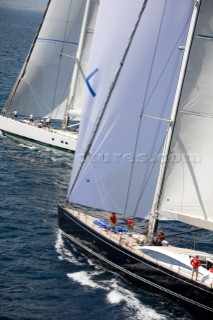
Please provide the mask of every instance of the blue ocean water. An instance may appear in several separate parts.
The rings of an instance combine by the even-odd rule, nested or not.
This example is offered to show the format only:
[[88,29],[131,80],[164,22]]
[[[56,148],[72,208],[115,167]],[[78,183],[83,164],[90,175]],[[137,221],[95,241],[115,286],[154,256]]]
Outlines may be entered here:
[[[180,306],[160,296],[151,294],[135,287],[119,276],[94,263],[81,254],[73,247],[64,242],[57,224],[57,205],[65,200],[72,166],[72,156],[15,142],[0,136],[0,250],[1,254],[0,283],[0,319],[4,320],[40,319],[87,320],[91,319],[98,320],[135,320],[196,319]],[[4,105],[27,53],[42,17],[40,13],[0,8],[0,108]],[[212,236],[208,235],[207,240],[200,241],[200,248],[209,251],[212,241]],[[177,240],[184,243],[184,235]]]

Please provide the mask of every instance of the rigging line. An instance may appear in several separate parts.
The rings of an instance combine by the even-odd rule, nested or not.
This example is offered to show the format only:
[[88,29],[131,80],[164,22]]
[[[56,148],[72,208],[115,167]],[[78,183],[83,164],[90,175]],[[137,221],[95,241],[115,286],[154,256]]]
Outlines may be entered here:
[[[66,98],[68,98],[68,96],[66,94],[66,92],[68,92],[72,79],[69,79],[66,86],[64,88],[64,93],[60,96],[62,97],[61,102],[66,100]],[[63,107],[64,110],[63,104],[60,104],[56,111],[55,115],[55,119],[57,119],[57,116],[61,108]],[[75,60],[76,60],[76,57],[74,56],[69,55],[62,53],[59,54],[62,56],[63,56],[71,58]]]
[[[182,173],[182,185],[181,200],[180,204],[181,210],[182,213],[183,211],[184,192],[185,180],[185,176],[184,165],[183,161],[181,161]],[[178,127],[178,132],[180,132],[180,126],[180,122],[176,121],[176,126],[178,126],[179,128]]]
[[[95,179],[95,181],[97,185],[98,186],[100,184],[98,183],[99,181],[101,185],[101,180],[99,180],[95,169],[93,161],[91,159],[91,165]],[[105,206],[106,208],[105,204],[104,199],[101,192],[100,188],[98,187],[97,187],[98,193],[100,197],[104,210],[106,211]]]
[[183,234],[194,233],[194,232],[203,231],[205,230],[206,232],[206,229],[200,228],[201,229],[196,229],[188,231],[179,232],[179,233],[166,234],[166,239],[168,237],[175,236]]
[[176,42],[172,51],[169,56],[165,65],[156,82],[155,86],[154,86],[152,91],[151,91],[150,95],[145,104],[144,111],[145,111],[148,106],[148,102],[149,102],[154,92],[157,87],[158,84],[164,73],[164,71],[165,71],[168,64],[174,52],[177,48],[177,46],[182,37],[186,30],[191,17],[190,13],[189,13],[187,21],[185,24],[183,29],[179,37]]
[[[156,43],[155,48],[152,59],[152,61],[149,74],[147,83],[145,91],[145,95],[143,100],[141,113],[139,121],[138,127],[135,144],[134,149],[134,160],[135,158],[137,149],[142,125],[142,115],[144,111],[145,103],[148,92],[148,89],[151,78],[152,73],[155,59],[158,45],[161,31],[164,18],[167,1],[168,0],[166,0],[164,4],[164,6],[161,19]],[[133,161],[131,167],[131,169],[129,179],[128,187],[127,191],[125,204],[124,209],[124,215],[126,215],[127,208],[128,204],[129,196],[132,183],[134,167],[134,162],[136,161]]]
[[61,40],[56,39],[44,38],[37,38],[38,41],[42,41],[53,42],[60,43],[71,44],[78,45],[78,43],[76,42]]
[[64,86],[64,91],[61,95],[60,104],[58,104],[55,114],[54,118],[57,119],[57,116],[61,108],[64,110],[63,103],[66,99],[67,97],[66,92],[68,92],[70,84],[70,82],[72,81],[68,80],[66,86]]
[[[61,55],[74,59],[76,64],[78,65],[78,71],[79,71],[81,72],[77,75],[79,76],[81,73],[81,75],[85,82],[86,82],[86,77],[84,71],[82,67],[79,59],[75,56],[68,55],[61,53]],[[73,104],[75,93],[75,89],[70,99],[70,103],[69,101],[70,107],[69,105],[68,111],[66,108],[66,112],[68,112],[73,109],[74,109],[74,102]],[[72,84],[72,77],[70,80],[70,84]],[[69,99],[69,94],[68,97]]]
[[149,115],[141,114],[142,117],[149,118],[156,120],[158,120],[168,122],[170,123],[172,121],[170,119],[160,118],[162,117],[157,117]]
[[76,63],[77,63],[81,73],[84,80],[86,80],[86,76],[84,72],[79,59],[75,56],[69,55],[62,53],[61,54],[61,55],[66,56],[66,57],[74,59]]
[[[156,161],[152,162],[152,167],[150,171],[149,170],[149,174],[144,184],[143,185],[143,189],[142,189],[138,199],[138,203],[137,201],[135,209],[134,211],[133,216],[134,218],[136,214],[138,208],[144,192],[151,176],[155,163],[155,162]],[[158,151],[158,155],[160,152],[160,150],[162,150],[166,136],[166,134],[163,140],[161,145],[160,146],[159,150]]]
[[[206,210],[205,208],[205,204],[204,200],[202,196],[202,192],[197,180],[198,180],[191,162],[186,158],[187,152],[187,151],[184,144],[180,138],[179,136],[179,138],[177,141],[178,147],[179,145],[181,152],[182,150],[182,154],[186,160],[186,167],[187,167],[191,177],[192,181],[194,185],[194,189],[197,196],[198,201],[203,214],[204,219],[206,220],[208,219],[208,215]],[[170,153],[171,155],[171,152]]]
[[45,107],[49,107],[48,106],[45,102],[37,92],[34,88],[27,80],[28,79],[21,79],[26,82],[29,87],[31,91],[33,96],[34,96],[35,100],[36,101],[40,111],[43,111],[43,107],[42,109],[40,105],[42,105],[42,103]]
[[[147,166],[147,168],[145,172],[145,175],[142,186],[141,187],[141,191],[140,191],[138,200],[134,213],[135,216],[138,207],[140,203],[142,197],[146,188],[146,186],[148,182],[154,167],[155,161],[150,171],[150,173],[148,177],[147,177],[149,169],[149,166]],[[165,98],[164,107],[161,112],[160,116],[163,117],[169,97],[169,95],[173,82],[175,76],[175,72],[177,68],[178,64],[179,57],[177,55],[176,59],[176,63],[175,63],[173,68],[173,72],[171,76],[170,83],[168,87],[166,96]],[[157,141],[158,135],[162,124],[163,123],[159,121],[155,136],[152,146],[151,151],[151,159],[153,156],[154,152]],[[171,124],[171,121],[170,122]],[[166,136],[165,137],[166,139]],[[159,155],[159,152],[158,153]]]
[[92,133],[92,136],[85,152],[84,156],[84,160],[81,164],[75,178],[68,194],[69,197],[76,183],[82,168],[85,160],[89,154],[91,148],[97,132],[101,123],[103,117],[111,97],[114,90],[115,84],[116,84],[121,72],[123,66],[129,51],[132,42],[139,24],[142,16],[147,4],[148,0],[144,0],[144,1],[140,10],[136,23],[130,36],[129,41],[125,50],[121,61],[117,71],[114,77],[114,79],[110,86],[108,94],[104,103],[104,105],[99,117],[98,116],[97,122],[94,129]]

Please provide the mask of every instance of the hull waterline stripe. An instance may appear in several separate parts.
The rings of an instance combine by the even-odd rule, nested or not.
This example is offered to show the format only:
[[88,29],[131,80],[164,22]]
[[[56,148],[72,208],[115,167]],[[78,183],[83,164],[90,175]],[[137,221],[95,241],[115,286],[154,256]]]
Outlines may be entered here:
[[42,146],[57,150],[62,151],[68,153],[75,153],[75,151],[73,150],[67,149],[60,147],[56,146],[46,143],[40,142],[36,140],[24,137],[19,135],[13,134],[9,132],[2,130],[1,130],[3,134],[4,135],[9,138],[11,139],[22,140],[32,143],[36,145]]

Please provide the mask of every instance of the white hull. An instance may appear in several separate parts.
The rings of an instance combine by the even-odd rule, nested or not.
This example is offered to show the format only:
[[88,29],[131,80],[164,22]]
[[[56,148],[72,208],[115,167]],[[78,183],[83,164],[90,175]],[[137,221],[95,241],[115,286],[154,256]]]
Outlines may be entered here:
[[68,152],[75,152],[77,140],[77,133],[70,132],[61,130],[50,129],[46,128],[39,128],[35,125],[28,123],[23,122],[2,116],[0,116],[0,129],[4,135],[18,139],[29,141],[34,144],[43,145],[56,149]]

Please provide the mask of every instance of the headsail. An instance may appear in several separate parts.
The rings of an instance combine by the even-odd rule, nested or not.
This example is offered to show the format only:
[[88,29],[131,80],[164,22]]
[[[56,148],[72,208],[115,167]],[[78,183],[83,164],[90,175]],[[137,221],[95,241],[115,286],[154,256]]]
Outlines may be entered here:
[[75,118],[75,119],[79,120],[81,116],[81,112],[83,96],[84,91],[86,86],[85,82],[86,80],[85,78],[87,73],[88,65],[91,49],[93,38],[96,19],[99,4],[99,0],[87,0],[87,1],[81,34],[79,41],[78,52],[77,50],[75,65],[73,72],[72,79],[70,87],[70,92],[68,97],[66,114],[65,117],[65,123],[67,116]]
[[[147,215],[151,206],[159,165],[158,156],[161,151],[169,121],[161,121],[162,118],[169,119],[182,59],[182,52],[179,47],[184,45],[193,7],[193,0],[170,1],[161,1],[149,0],[143,13],[119,78],[114,88],[105,113],[91,147],[89,156],[84,164],[68,201],[96,208],[123,213],[128,215],[143,216]],[[123,55],[139,13],[144,1],[140,0],[129,3],[129,0],[119,0],[115,1],[101,0],[97,19],[90,65],[90,71],[99,70],[91,80],[91,85],[97,96],[93,97],[89,91],[86,97],[72,176],[70,188],[71,188],[92,135],[95,125],[103,107],[116,71]]]
[[200,9],[189,58],[180,98],[176,120],[171,143],[170,151],[168,156],[169,160],[167,166],[163,183],[160,203],[159,212],[167,216],[189,224],[213,230],[213,173],[212,169],[213,157],[212,139],[213,135],[213,109],[212,107],[213,95],[212,85],[213,81],[213,63],[212,59],[213,51],[213,20],[212,16],[213,8],[213,4],[211,0],[201,1]]
[[19,114],[28,115],[33,112],[36,117],[41,117],[50,116],[57,119],[62,119],[63,117],[70,84],[71,77],[75,61],[71,56],[75,57],[79,39],[86,0],[53,0],[48,2],[48,6],[42,23],[36,38],[21,72],[18,80],[4,108],[5,113],[17,109]]

